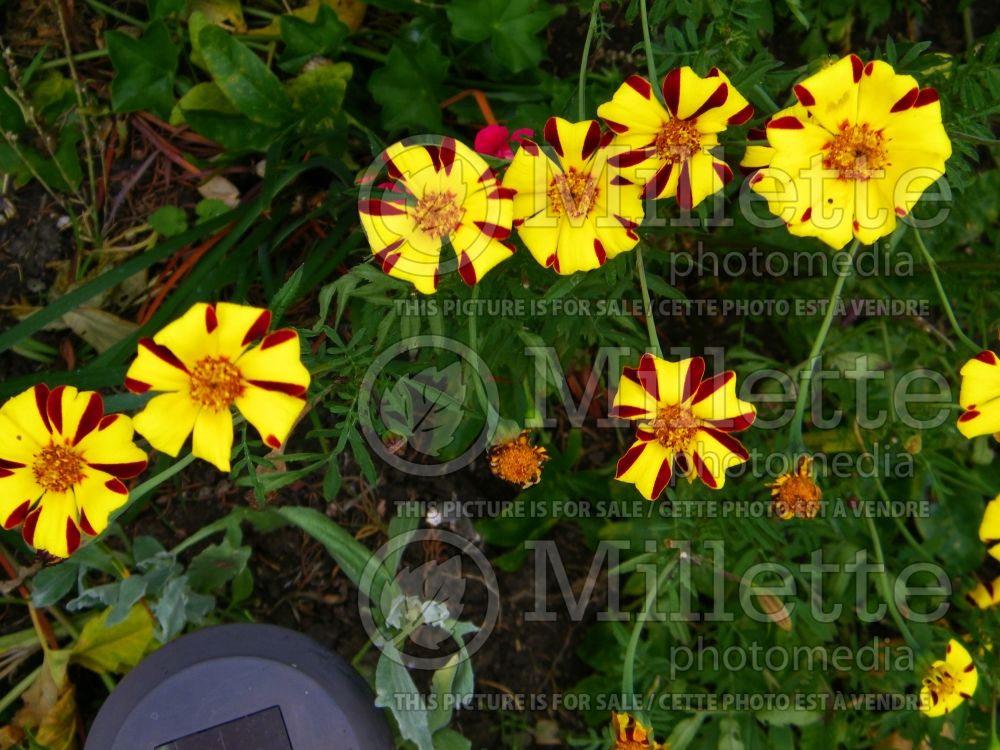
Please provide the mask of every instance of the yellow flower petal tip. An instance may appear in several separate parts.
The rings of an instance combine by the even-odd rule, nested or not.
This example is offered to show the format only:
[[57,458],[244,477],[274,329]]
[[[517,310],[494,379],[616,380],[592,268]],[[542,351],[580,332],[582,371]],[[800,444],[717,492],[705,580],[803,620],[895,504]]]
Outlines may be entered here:
[[822,491],[813,478],[812,473],[812,458],[803,455],[799,460],[795,471],[782,474],[770,485],[774,511],[777,516],[785,521],[794,518],[812,519],[816,517],[821,509]]
[[503,188],[513,196],[513,225],[532,256],[540,265],[565,275],[599,268],[609,259],[634,248],[639,238],[636,232],[644,217],[640,186],[628,179],[621,168],[613,163],[612,133],[602,132],[599,122],[592,120],[574,123],[552,116],[545,124],[543,134],[548,146],[545,150],[532,140],[523,140],[504,177]]
[[1000,561],[1000,495],[988,503],[985,509],[983,518],[980,525],[979,532],[980,539],[987,547],[990,554]]
[[614,712],[612,716],[612,727],[613,743],[612,750],[668,750],[669,744],[654,741],[653,730],[646,726],[633,716],[627,713]]
[[729,371],[704,379],[705,363],[700,356],[672,362],[645,353],[636,368],[624,368],[610,416],[639,421],[636,440],[617,464],[615,478],[633,484],[646,499],[655,500],[671,480],[675,470],[692,481],[697,477],[710,489],[720,489],[724,484],[727,470],[748,460],[749,454],[733,433],[746,430],[756,419],[755,406],[737,397],[735,372]]
[[966,700],[970,700],[974,694],[978,683],[978,674],[974,663],[966,648],[958,641],[953,639],[947,644],[945,659],[934,661],[926,671],[922,681],[919,710],[928,716],[932,717],[941,716],[953,710]]
[[147,455],[133,443],[133,421],[122,414],[105,414],[103,400],[99,393],[61,386],[52,389],[41,383],[7,401],[0,409],[0,521],[6,530],[20,526],[25,541],[39,551],[58,558],[66,558],[79,548],[84,535],[97,536],[107,528],[110,515],[127,503],[129,494],[124,480],[140,475],[147,465]]
[[771,212],[782,219],[792,235],[815,237],[838,250],[854,238],[867,245],[894,231],[898,219],[908,216],[923,192],[945,173],[945,163],[952,153],[951,144],[943,126],[938,95],[933,88],[921,88],[913,77],[896,74],[891,66],[878,60],[865,64],[857,55],[849,55],[793,86],[797,104],[776,113],[766,124],[767,147],[749,148],[742,166],[758,170],[749,181],[752,189],[767,199]]
[[[446,137],[431,145],[406,139],[390,146],[382,155],[389,179],[379,197],[363,196],[359,203],[360,220],[375,259],[385,273],[412,283],[418,291],[428,295],[437,291],[441,277],[454,270],[468,286],[473,286],[490,270],[513,254],[514,248],[506,242],[511,234],[513,203],[510,191],[500,186],[493,171],[482,157],[455,139]],[[445,241],[453,249],[454,256],[442,257]]]
[[1000,605],[1000,576],[991,581],[982,581],[977,583],[976,587],[966,594],[967,601],[972,605],[984,610],[990,609]]
[[711,150],[719,145],[718,135],[730,125],[743,124],[753,116],[753,108],[721,71],[713,67],[703,79],[689,67],[674,68],[664,78],[661,85],[665,108],[656,97],[649,80],[637,75],[630,76],[618,89],[611,100],[598,107],[598,114],[616,135],[613,145],[617,150],[610,163],[624,170],[624,176],[641,185],[643,199],[676,198],[680,208],[691,209],[732,181],[733,172],[725,163],[712,155]]
[[153,337],[140,340],[138,355],[126,374],[125,386],[134,393],[158,393],[135,418],[135,428],[157,450],[176,457],[189,435],[193,435],[192,453],[228,473],[233,441],[232,406],[236,407],[271,449],[281,448],[305,408],[305,397],[311,378],[302,362],[298,333],[291,328],[269,332],[272,314],[267,309],[228,303],[198,304]]
[[491,471],[497,477],[524,489],[538,483],[541,478],[543,464],[550,459],[545,447],[531,445],[527,432],[522,432],[518,437],[495,446],[489,450],[489,463]]
[[968,438],[1000,432],[1000,358],[991,351],[983,351],[964,364],[960,371],[961,381],[959,402],[965,412],[957,420],[957,427],[961,434]]

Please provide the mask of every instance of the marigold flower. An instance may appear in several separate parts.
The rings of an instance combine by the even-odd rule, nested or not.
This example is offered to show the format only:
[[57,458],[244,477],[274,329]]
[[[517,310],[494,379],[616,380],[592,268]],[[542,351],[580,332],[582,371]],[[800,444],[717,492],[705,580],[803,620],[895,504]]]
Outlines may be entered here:
[[519,144],[526,138],[532,137],[534,133],[533,129],[525,128],[515,129],[512,134],[505,126],[497,124],[491,124],[485,126],[476,133],[474,144],[475,152],[496,158],[509,160],[513,158],[512,144]]
[[617,464],[616,479],[635,484],[640,493],[649,500],[655,499],[669,483],[674,467],[691,481],[697,476],[712,490],[724,486],[726,470],[747,460],[749,456],[742,444],[731,433],[745,430],[755,421],[756,411],[753,405],[738,398],[734,372],[728,371],[703,380],[705,364],[701,356],[672,362],[644,353],[637,368],[624,368],[610,416],[640,421],[636,435],[637,439]]
[[497,477],[524,489],[538,483],[541,479],[542,467],[550,457],[544,447],[531,445],[526,431],[515,438],[492,447],[489,452],[489,460],[491,471]]
[[644,214],[639,188],[610,163],[612,134],[602,132],[598,121],[571,122],[552,116],[545,124],[543,134],[554,154],[546,154],[532,139],[523,141],[504,177],[503,188],[513,193],[513,224],[522,240],[537,262],[562,274],[596,269],[615,256],[634,247],[639,239],[634,230],[641,224]]
[[[467,285],[472,286],[496,265],[512,256],[513,248],[503,242],[511,235],[512,203],[509,191],[499,186],[494,173],[483,158],[455,139],[446,137],[439,144],[421,145],[405,139],[389,147],[382,156],[390,178],[389,189],[381,198],[363,198],[359,203],[360,219],[373,253],[385,273],[409,281],[422,293],[434,294],[443,274],[455,269]],[[456,258],[442,258],[442,247],[447,240]]]
[[978,582],[975,588],[970,591],[965,595],[970,604],[984,610],[1000,605],[1000,575],[991,582],[989,581]]
[[920,694],[920,711],[931,717],[941,716],[956,708],[965,700],[971,699],[977,687],[978,677],[976,668],[969,653],[959,641],[953,639],[947,644],[945,660],[935,660],[925,673]]
[[920,88],[914,77],[896,74],[891,65],[877,60],[865,64],[854,54],[827,67],[793,87],[798,103],[775,114],[766,124],[767,147],[750,147],[742,165],[748,168],[764,167],[750,179],[751,188],[768,200],[771,212],[783,219],[792,235],[814,237],[839,250],[854,237],[867,245],[895,230],[897,218],[907,216],[924,191],[944,174],[946,160],[951,156],[951,144],[942,124],[939,97],[933,88]]
[[228,303],[198,304],[153,337],[140,340],[138,355],[126,374],[126,387],[134,393],[159,392],[134,419],[135,427],[157,450],[176,457],[188,436],[193,433],[192,453],[228,473],[233,442],[233,421],[231,408],[234,404],[270,448],[280,448],[303,410],[311,375],[301,362],[298,333],[289,328],[268,333],[272,314],[266,309]]
[[968,438],[1000,432],[1000,359],[994,352],[986,350],[981,352],[963,365],[959,373],[962,379],[959,397],[960,404],[965,411],[958,419],[957,426],[962,435]]
[[68,557],[80,546],[82,534],[96,536],[107,528],[110,514],[127,503],[128,490],[122,480],[138,476],[147,466],[146,454],[133,443],[133,421],[122,414],[104,414],[103,400],[98,393],[62,386],[52,389],[40,384],[7,401],[0,409],[0,517],[6,530],[21,526],[26,543],[59,559]]
[[654,741],[652,728],[647,727],[629,713],[612,712],[612,730],[614,742],[612,750],[667,750],[668,744]]
[[795,517],[810,519],[816,517],[821,507],[822,491],[812,477],[812,459],[808,456],[801,456],[795,471],[782,474],[770,485],[775,513],[784,521]]
[[611,100],[598,107],[597,113],[616,135],[615,144],[628,149],[611,157],[611,163],[626,169],[628,177],[644,185],[643,198],[675,197],[682,208],[693,208],[706,198],[722,189],[733,177],[732,169],[711,154],[711,149],[719,145],[718,135],[730,125],[743,124],[753,116],[753,108],[736,90],[722,72],[713,67],[706,78],[699,77],[689,66],[671,70],[664,78],[661,86],[666,108],[654,96],[651,83],[641,76],[632,75],[619,88]]
[[1000,560],[1000,495],[999,495],[987,504],[979,530],[979,535],[982,542],[988,546],[989,553],[995,558]]

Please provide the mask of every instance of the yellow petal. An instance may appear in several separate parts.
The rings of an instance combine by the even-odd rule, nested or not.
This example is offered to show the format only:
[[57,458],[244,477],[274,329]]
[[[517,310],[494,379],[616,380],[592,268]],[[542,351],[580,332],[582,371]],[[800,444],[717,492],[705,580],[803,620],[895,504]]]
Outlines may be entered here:
[[693,208],[699,205],[705,198],[722,190],[727,182],[732,178],[732,172],[726,164],[705,152],[697,152],[688,161],[679,178],[681,183],[678,188],[679,197],[683,191],[682,185],[686,174],[689,181],[690,198],[689,203],[678,198],[680,204]]
[[755,145],[749,145],[739,165],[746,169],[756,169],[768,166],[770,164],[775,152],[774,148],[769,146]]
[[192,401],[187,393],[166,393],[153,398],[140,413],[133,418],[134,428],[157,450],[171,456],[176,457],[187,438],[191,433],[200,407]]
[[885,194],[881,180],[854,180],[855,199],[854,204],[854,214],[855,218],[854,235],[862,244],[870,245],[880,238],[894,232],[896,225],[897,215],[890,195]]
[[[211,307],[214,312],[218,338],[218,353],[232,361],[236,360],[251,343],[264,337],[268,330],[271,320],[271,313],[267,309],[243,305],[220,302]],[[212,323],[212,312],[208,312],[210,327]]]
[[806,79],[794,88],[800,103],[807,108],[822,126],[832,133],[837,133],[844,122],[852,125],[857,122],[860,86],[864,65],[856,55],[849,55]]
[[90,391],[81,392],[70,386],[59,386],[51,391],[48,398],[47,413],[53,432],[61,435],[67,444],[74,445],[96,429],[104,415],[102,398],[98,393]]
[[711,489],[720,489],[724,486],[727,470],[746,461],[749,457],[739,440],[728,434],[708,428],[700,428],[689,447],[691,466],[695,474]]
[[252,386],[245,389],[243,394],[236,400],[236,406],[251,425],[257,430],[265,444],[272,448],[278,448],[284,443],[306,405],[305,400],[277,391],[271,391]]
[[602,135],[599,123],[593,119],[574,123],[558,117],[550,117],[546,122],[543,129],[544,138],[560,158],[563,170],[568,171],[571,167],[581,171],[589,171],[590,162],[600,145]]
[[616,480],[634,484],[639,492],[647,499],[655,500],[669,482],[672,470],[673,455],[656,440],[636,440],[619,461],[616,470]]
[[597,108],[597,113],[615,134],[627,134],[640,133],[648,141],[652,140],[663,124],[669,120],[670,116],[657,99],[648,80],[638,75],[631,75],[617,90],[610,101],[602,104]]
[[204,460],[213,465],[221,471],[230,472],[230,457],[232,453],[233,441],[233,418],[229,409],[215,411],[208,409],[202,409],[198,414],[194,423],[192,445],[192,452],[195,456]]
[[0,525],[7,529],[12,529],[24,521],[29,509],[45,491],[35,482],[30,463],[27,467],[11,469],[7,468],[0,468]]
[[979,528],[979,538],[986,544],[992,544],[1000,541],[1000,495],[988,503],[985,509],[983,518]]
[[211,320],[210,306],[205,303],[197,303],[179,318],[169,324],[153,337],[153,342],[164,346],[190,371],[198,362],[207,357],[216,357],[219,353],[219,346],[217,330],[210,330]]
[[75,500],[80,517],[81,525],[87,533],[101,534],[107,527],[110,514],[122,507],[128,502],[128,490],[120,480],[104,472],[89,470],[83,481],[74,487]]
[[514,250],[497,240],[491,239],[480,231],[463,225],[452,237],[452,244],[458,256],[458,273],[468,286],[472,286],[498,264],[512,257]]
[[[0,410],[0,414],[16,426],[11,433],[5,434],[4,439],[12,438],[16,442],[30,443],[32,456],[40,447],[50,444],[52,437],[47,415],[47,401],[50,391],[46,386],[40,384],[8,400]],[[12,456],[0,455],[0,457],[15,458]]]
[[307,368],[302,364],[300,338],[294,329],[281,329],[270,334],[263,339],[260,345],[247,351],[237,362],[242,378],[251,384],[264,383],[273,390],[282,390],[298,396],[303,395],[311,382],[311,377]]
[[80,540],[76,503],[72,491],[64,493],[46,492],[36,508],[30,513],[24,524],[24,533],[26,541],[36,549],[45,551],[54,556],[66,559],[77,547]]
[[755,406],[738,398],[736,379],[734,371],[726,371],[701,382],[691,401],[691,411],[698,418],[727,431],[744,429],[752,423],[756,414]]
[[183,391],[189,389],[190,379],[187,367],[173,352],[151,339],[142,339],[139,343],[136,358],[126,373],[125,386],[134,393],[144,393],[148,391]]
[[960,371],[962,379],[958,403],[967,411],[959,418],[957,426],[960,432],[968,438],[1000,431],[1000,359],[993,352],[983,351],[964,365]]
[[76,445],[83,459],[92,467],[120,478],[131,478],[141,473],[147,465],[147,455],[133,443],[134,430],[132,419],[119,413],[106,416],[100,423],[99,426]]

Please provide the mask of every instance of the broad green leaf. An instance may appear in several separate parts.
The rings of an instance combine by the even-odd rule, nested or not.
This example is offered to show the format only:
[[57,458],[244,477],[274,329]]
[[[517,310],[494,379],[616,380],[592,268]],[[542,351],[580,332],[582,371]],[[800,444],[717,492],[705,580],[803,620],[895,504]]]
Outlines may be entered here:
[[110,57],[116,73],[111,85],[112,105],[114,111],[119,113],[148,110],[164,119],[168,118],[174,102],[173,87],[178,62],[179,50],[173,43],[166,27],[162,21],[154,21],[138,40],[120,31],[108,31],[105,36]]
[[701,713],[700,715],[682,720],[676,724],[665,745],[673,750],[684,750],[689,746],[696,736],[707,715]]
[[455,37],[471,42],[478,43],[489,40],[498,60],[514,73],[539,65],[544,53],[544,42],[538,35],[552,20],[564,12],[562,6],[550,6],[547,2],[535,0],[457,0],[448,4],[446,11]]
[[447,728],[437,731],[433,736],[433,745],[436,750],[471,750],[472,746],[471,741],[453,729]]
[[321,5],[313,22],[293,15],[285,15],[280,18],[281,37],[286,46],[278,61],[279,67],[288,72],[298,72],[310,59],[321,56],[335,56],[351,31],[327,5]]
[[327,63],[308,70],[287,83],[286,89],[299,119],[298,130],[303,133],[320,134],[330,133],[337,128],[340,113],[348,82],[353,72],[351,65],[347,63]]
[[153,621],[146,607],[136,604],[123,621],[111,627],[106,623],[111,610],[107,610],[87,621],[82,630],[80,636],[70,650],[72,661],[92,671],[122,673],[134,667],[155,645]]
[[368,89],[382,108],[381,117],[383,126],[388,130],[397,130],[409,128],[440,131],[442,122],[439,102],[444,98],[442,86],[449,68],[449,61],[431,40],[423,38],[418,45],[398,40],[390,51],[385,66],[375,71],[369,79]]
[[228,28],[242,34],[247,29],[243,13],[241,0],[188,0],[188,10],[192,16],[196,13],[201,14],[210,23]]
[[375,706],[389,708],[396,720],[402,738],[413,742],[419,750],[435,750],[428,724],[428,714],[424,697],[417,688],[412,678],[403,664],[404,658],[392,643],[382,644],[382,652],[376,667],[375,687],[376,691]]
[[148,0],[150,15],[150,19],[155,20],[165,18],[171,15],[178,14],[184,12],[187,6],[187,0]]
[[220,27],[210,25],[200,30],[199,37],[202,57],[213,80],[234,107],[253,121],[274,127],[280,127],[288,120],[290,109],[290,102],[278,79],[252,51]]
[[176,125],[186,121],[195,131],[230,150],[266,150],[279,135],[279,130],[251,121],[234,107],[215,83],[201,83],[191,88],[178,103],[171,117],[171,123]]
[[245,569],[251,553],[250,547],[234,547],[226,541],[221,544],[210,545],[200,552],[192,561],[188,569],[188,577],[191,588],[197,591],[208,592],[218,588],[237,576]]
[[182,233],[188,229],[188,223],[186,213],[182,208],[175,206],[164,206],[152,213],[149,218],[149,224],[160,234],[166,237],[171,237]]
[[65,561],[56,565],[42,569],[32,578],[32,605],[36,608],[47,607],[60,601],[73,587],[76,582],[79,571],[79,567],[75,562]]

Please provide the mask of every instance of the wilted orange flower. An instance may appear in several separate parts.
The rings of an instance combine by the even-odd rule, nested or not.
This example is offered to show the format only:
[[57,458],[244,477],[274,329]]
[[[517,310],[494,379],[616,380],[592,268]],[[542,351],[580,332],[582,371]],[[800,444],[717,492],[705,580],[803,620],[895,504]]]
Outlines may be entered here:
[[516,438],[492,447],[489,452],[489,460],[492,473],[499,478],[519,486],[523,489],[538,483],[541,478],[543,464],[550,459],[545,447],[531,445],[526,430]]
[[138,355],[126,374],[126,385],[133,393],[159,392],[134,419],[136,429],[158,450],[175,457],[193,432],[192,453],[224,471],[229,471],[233,440],[232,405],[237,408],[270,448],[280,448],[303,410],[310,376],[301,361],[298,333],[290,328],[268,333],[272,314],[266,309],[228,303],[198,304],[151,339],[140,340]]
[[616,479],[634,484],[646,499],[655,499],[669,483],[675,467],[691,481],[698,476],[711,490],[723,487],[727,469],[745,461],[750,457],[741,443],[731,433],[745,430],[755,421],[755,407],[737,397],[734,371],[730,371],[702,380],[706,366],[701,356],[672,362],[644,353],[637,368],[624,368],[611,413],[615,417],[640,421],[636,435],[637,439],[617,464]]
[[779,517],[786,520],[796,517],[803,518],[814,518],[821,508],[822,492],[812,477],[812,459],[808,456],[802,456],[799,460],[795,472],[789,472],[781,475],[770,485],[774,509]]
[[128,490],[122,480],[137,476],[147,467],[146,454],[134,444],[132,419],[120,414],[104,414],[103,400],[98,393],[62,386],[52,389],[40,384],[7,401],[0,410],[0,517],[6,530],[22,525],[23,537],[28,544],[59,558],[68,557],[80,546],[82,534],[96,536],[107,528],[110,514],[128,502]]
[[655,741],[652,729],[644,725],[633,716],[627,713],[613,712],[612,717],[612,725],[613,743],[612,750],[668,750],[668,744]]
[[928,668],[922,681],[922,688],[920,694],[920,711],[931,717],[941,716],[955,709],[965,700],[971,699],[975,692],[978,681],[977,670],[969,653],[961,643],[952,638],[946,648],[946,656],[944,660],[936,660]]

